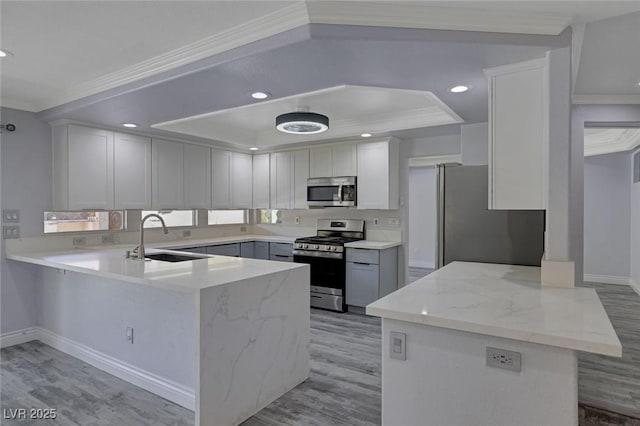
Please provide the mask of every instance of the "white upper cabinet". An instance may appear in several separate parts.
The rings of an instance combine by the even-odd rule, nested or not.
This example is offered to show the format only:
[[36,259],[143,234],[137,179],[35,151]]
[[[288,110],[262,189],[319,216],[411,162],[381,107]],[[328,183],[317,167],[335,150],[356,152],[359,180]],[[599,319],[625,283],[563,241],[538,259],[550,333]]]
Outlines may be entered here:
[[357,150],[355,144],[342,144],[340,145],[326,146],[310,149],[310,170],[309,177],[325,177],[348,176],[352,176],[356,175],[357,165]]
[[212,208],[217,209],[227,209],[231,208],[231,161],[232,153],[230,152],[217,149],[211,149],[211,188]]
[[489,209],[546,209],[546,191],[548,144],[549,87],[547,75],[548,65],[547,59],[539,59],[485,70],[489,83]]
[[252,178],[253,182],[253,208],[260,209],[270,209],[270,154],[257,154],[253,156],[253,174]]
[[291,208],[296,209],[304,209],[308,208],[307,201],[307,181],[309,177],[309,150],[291,151],[292,176],[291,189]]
[[357,149],[355,144],[345,144],[341,145],[332,146],[332,166],[333,164],[332,176],[355,176],[357,173]]
[[155,139],[153,139],[153,175],[152,186],[153,190],[152,205],[154,209],[169,209],[173,208],[177,209],[184,208],[184,188],[183,184],[184,170],[184,143]]
[[184,208],[191,209],[197,208],[208,209],[211,205],[211,149],[204,146],[188,144],[184,144]]
[[144,209],[152,206],[152,143],[150,138],[122,133],[115,133],[114,138],[114,183],[115,209]]
[[113,158],[113,133],[108,131],[73,125],[61,125],[53,128],[53,176],[54,186],[53,197],[54,209],[61,210],[104,209],[112,209],[114,205]]
[[292,175],[291,152],[281,152],[271,154],[270,158],[271,166],[271,172],[270,176],[271,184],[271,208],[276,209],[290,209],[292,206]]
[[252,207],[252,156],[248,154],[233,152],[231,159],[231,192],[232,208],[237,209],[247,209]]
[[392,138],[387,140],[377,142],[363,143],[357,145],[357,209],[398,209],[399,205],[399,152],[398,141]]

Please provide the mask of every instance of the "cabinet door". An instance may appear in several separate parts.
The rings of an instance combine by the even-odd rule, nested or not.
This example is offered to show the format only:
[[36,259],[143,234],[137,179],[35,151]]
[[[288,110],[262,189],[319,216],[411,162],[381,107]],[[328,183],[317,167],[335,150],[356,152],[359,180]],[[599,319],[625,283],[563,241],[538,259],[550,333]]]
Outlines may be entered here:
[[114,205],[113,158],[113,133],[102,130],[69,125],[68,133],[68,209],[72,210],[93,209],[112,209]]
[[253,184],[253,208],[260,209],[270,209],[270,154],[258,154],[253,156],[253,178],[252,176]]
[[347,144],[343,145],[339,145],[332,147],[332,176],[355,176],[357,169],[357,149],[355,144]]
[[152,144],[153,158],[152,205],[154,209],[184,208],[184,186],[183,182],[184,174],[184,143],[154,139]]
[[255,256],[255,249],[254,242],[244,242],[240,244],[240,257],[247,258],[254,258]]
[[546,177],[548,94],[544,59],[499,68],[494,74],[489,69],[490,79],[489,83],[490,95],[489,144],[489,209],[545,209]]
[[260,241],[256,241],[254,247],[254,257],[257,259],[269,260],[269,244],[268,242]]
[[333,176],[332,159],[332,147],[320,147],[310,149],[310,177],[329,177]]
[[309,150],[302,150],[298,151],[293,151],[291,154],[292,168],[293,166],[291,188],[291,207],[294,209],[304,209],[308,208],[307,201],[307,181],[309,177]]
[[359,144],[357,148],[358,152],[357,195],[357,207],[360,209],[388,209],[389,191],[389,175],[388,146],[386,142],[369,143]]
[[114,159],[115,209],[143,209],[152,207],[152,142],[150,138],[120,133],[115,133],[114,148]]
[[270,178],[271,182],[271,208],[280,209],[291,209],[291,181],[292,177],[291,158],[291,152],[281,152],[277,153],[271,154],[271,174]]
[[212,201],[212,207],[215,208],[226,209],[231,208],[231,152],[215,149],[211,149],[211,163],[212,171],[211,175]]
[[248,154],[238,153],[233,152],[232,155],[231,175],[232,189],[231,196],[232,204],[232,208],[239,209],[248,209],[252,207],[252,156]]
[[346,266],[346,303],[349,305],[363,307],[375,301],[379,298],[379,265],[347,262]]
[[211,207],[211,161],[210,148],[202,146],[189,144],[184,144],[184,202],[185,208],[192,209],[196,208],[207,209]]

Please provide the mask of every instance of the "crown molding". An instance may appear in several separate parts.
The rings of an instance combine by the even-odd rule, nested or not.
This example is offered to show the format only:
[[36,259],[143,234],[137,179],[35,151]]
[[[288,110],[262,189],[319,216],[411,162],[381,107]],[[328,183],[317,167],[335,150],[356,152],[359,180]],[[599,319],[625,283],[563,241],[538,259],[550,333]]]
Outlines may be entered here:
[[309,1],[307,6],[311,23],[390,27],[470,31],[548,35],[558,35],[571,24],[571,17],[557,14],[496,10],[488,10],[471,8],[441,7],[388,2],[318,1]]
[[301,26],[309,23],[309,19],[306,6],[303,2],[296,2],[281,9],[231,28],[222,32],[189,44],[90,81],[85,82],[46,100],[38,105],[39,110],[47,109],[110,89],[117,87],[215,55]]
[[[613,128],[609,132],[604,128],[596,134],[590,134],[586,131],[584,136],[585,142],[584,153],[585,157],[604,154],[629,151],[634,149],[640,145],[640,129],[628,128],[621,129]],[[621,130],[621,134],[616,132]]]
[[572,103],[580,105],[587,104],[601,105],[602,104],[618,105],[627,104],[640,104],[640,94],[612,94],[608,95],[578,94],[573,95]]

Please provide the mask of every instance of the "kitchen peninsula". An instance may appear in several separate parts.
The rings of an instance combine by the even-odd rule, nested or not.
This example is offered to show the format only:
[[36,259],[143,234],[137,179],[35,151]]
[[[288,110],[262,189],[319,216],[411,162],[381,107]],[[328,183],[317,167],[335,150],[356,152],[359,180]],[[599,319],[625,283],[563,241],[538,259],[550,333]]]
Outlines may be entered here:
[[622,352],[621,344],[595,291],[588,288],[557,289],[540,287],[540,268],[535,267],[459,262],[453,262],[441,269],[367,306],[367,314],[382,317],[382,425],[432,424],[437,425],[578,425],[578,404],[577,351],[620,357]]
[[[146,261],[125,258],[123,249],[97,248],[62,252],[9,253],[8,259],[40,265],[42,277],[40,339],[51,346],[64,348],[67,352],[93,362],[105,370],[195,411],[196,425],[237,425],[306,379],[309,374],[309,265],[219,256],[193,255],[194,260],[173,263],[154,260]],[[147,249],[147,255],[158,253],[157,249]],[[164,253],[181,254],[163,249]]]

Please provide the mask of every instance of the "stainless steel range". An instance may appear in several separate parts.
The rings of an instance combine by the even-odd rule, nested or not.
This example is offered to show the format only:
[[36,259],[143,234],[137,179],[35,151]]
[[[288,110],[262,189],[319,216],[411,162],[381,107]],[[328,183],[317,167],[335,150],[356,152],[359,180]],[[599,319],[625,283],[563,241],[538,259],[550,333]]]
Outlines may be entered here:
[[294,262],[310,264],[311,268],[310,281],[311,285],[310,306],[342,312],[346,311],[345,286],[345,270],[346,264],[344,244],[350,242],[365,239],[364,220],[319,219],[317,225],[317,236],[296,239],[294,245]]

